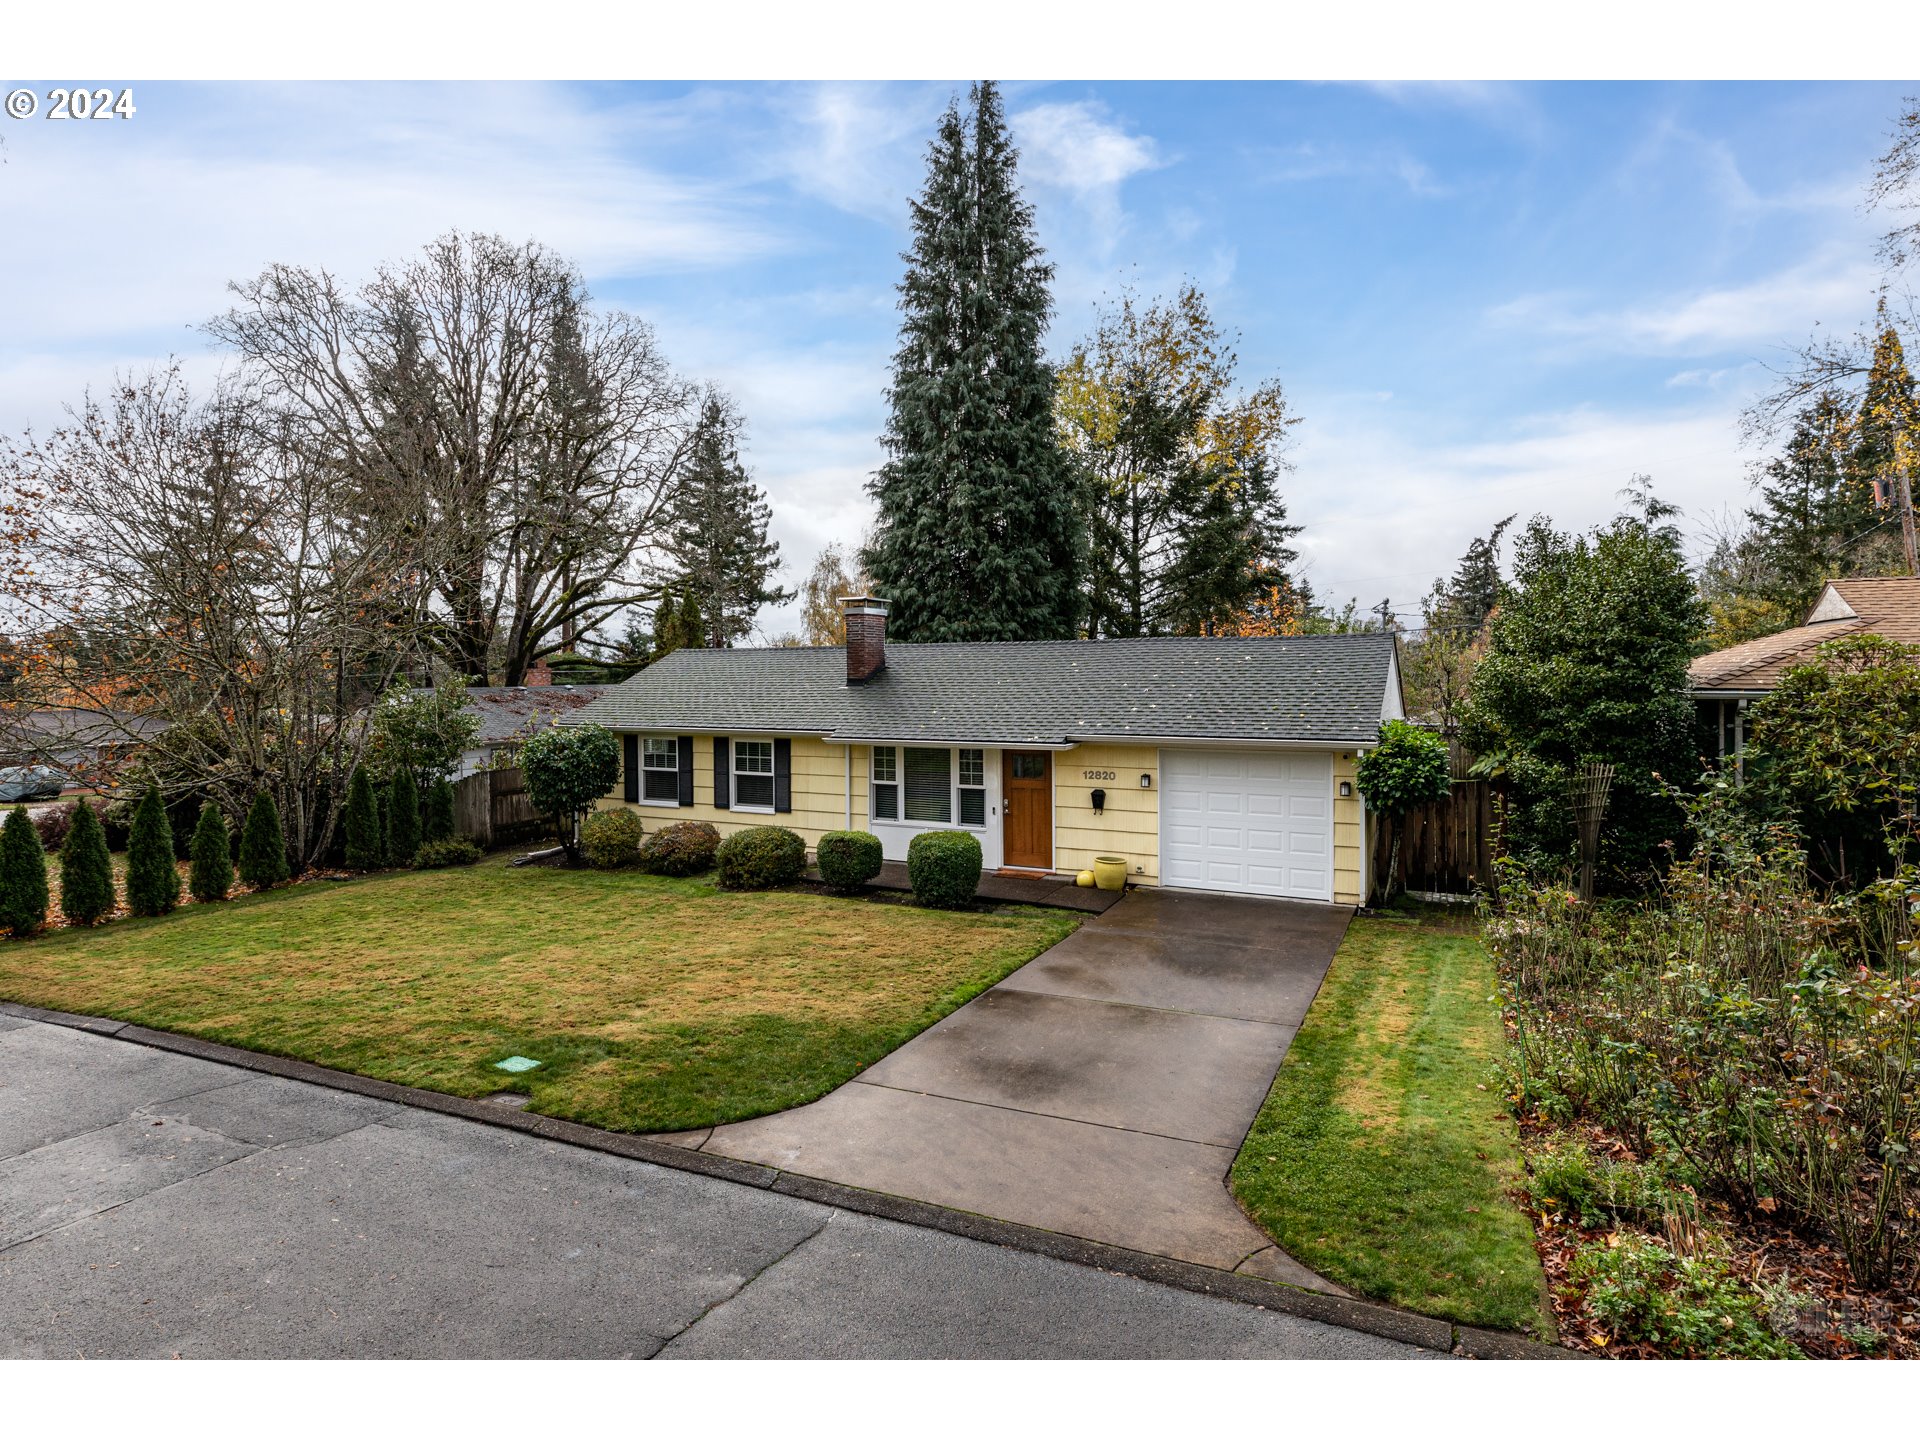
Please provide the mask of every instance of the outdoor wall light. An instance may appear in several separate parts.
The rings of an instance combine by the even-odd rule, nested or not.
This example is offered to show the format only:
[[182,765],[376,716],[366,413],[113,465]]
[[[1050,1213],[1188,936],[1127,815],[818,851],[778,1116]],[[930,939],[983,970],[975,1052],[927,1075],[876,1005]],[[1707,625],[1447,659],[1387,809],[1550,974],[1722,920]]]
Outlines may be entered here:
[[1090,796],[1093,809],[1096,815],[1103,813],[1106,794],[1105,789],[1093,789]]
[[1353,794],[1353,782],[1346,780],[1339,781],[1338,793],[1341,798],[1351,798]]
[[1142,773],[1139,780],[1140,788],[1149,790],[1152,786],[1152,777],[1150,773]]

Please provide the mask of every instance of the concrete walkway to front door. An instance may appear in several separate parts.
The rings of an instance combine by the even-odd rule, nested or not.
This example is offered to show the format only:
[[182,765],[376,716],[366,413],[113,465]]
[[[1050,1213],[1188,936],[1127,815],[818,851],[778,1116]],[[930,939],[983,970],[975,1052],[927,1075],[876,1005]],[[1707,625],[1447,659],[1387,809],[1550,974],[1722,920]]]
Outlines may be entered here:
[[697,1148],[808,1175],[1209,1266],[1331,1289],[1280,1251],[1242,1213],[1224,1186],[1228,1170],[1334,954],[1351,911],[1323,905],[1142,889],[819,1102],[780,1114],[677,1137]]

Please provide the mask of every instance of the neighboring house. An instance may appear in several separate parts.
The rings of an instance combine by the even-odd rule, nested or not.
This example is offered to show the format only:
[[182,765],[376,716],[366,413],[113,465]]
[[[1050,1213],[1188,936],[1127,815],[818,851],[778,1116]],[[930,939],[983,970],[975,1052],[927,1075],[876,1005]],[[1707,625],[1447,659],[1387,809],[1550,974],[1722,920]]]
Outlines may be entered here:
[[480,726],[468,749],[463,752],[453,779],[461,779],[480,770],[513,764],[519,746],[541,726],[571,715],[604,693],[609,687],[594,685],[534,685],[515,687],[467,687],[468,708],[479,718]]
[[1814,661],[1814,651],[1821,643],[1848,636],[1874,634],[1902,643],[1920,644],[1920,578],[1895,577],[1830,580],[1800,626],[1698,657],[1689,666],[1689,694],[1698,704],[1702,724],[1718,757],[1738,759],[1746,746],[1748,706],[1770,693],[1787,669]]
[[0,766],[47,766],[67,777],[71,783],[86,783],[103,768],[110,771],[142,744],[168,728],[165,719],[122,711],[76,707],[54,707],[26,710],[0,706]]
[[1366,814],[1353,780],[1355,753],[1376,743],[1382,720],[1404,715],[1395,640],[1388,634],[1247,638],[1155,638],[1013,643],[886,644],[886,601],[847,597],[847,647],[677,650],[569,717],[622,734],[622,778],[602,807],[634,806],[648,827],[681,819],[709,820],[724,831],[758,823],[789,825],[814,846],[826,830],[865,829],[881,837],[886,857],[904,860],[911,837],[927,830],[962,829],[979,836],[986,867],[1068,873],[1091,867],[1096,856],[1123,856],[1136,883],[1354,903],[1366,895]]

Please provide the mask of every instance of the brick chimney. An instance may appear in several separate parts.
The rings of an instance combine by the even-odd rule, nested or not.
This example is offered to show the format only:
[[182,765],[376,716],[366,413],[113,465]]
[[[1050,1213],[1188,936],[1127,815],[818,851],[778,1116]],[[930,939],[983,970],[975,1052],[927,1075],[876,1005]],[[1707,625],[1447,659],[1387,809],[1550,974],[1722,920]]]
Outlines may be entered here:
[[862,685],[886,668],[885,643],[886,620],[890,605],[888,601],[869,595],[848,595],[840,598],[845,623],[846,641],[847,684]]
[[529,687],[540,687],[551,686],[553,682],[552,672],[547,660],[543,657],[534,661],[525,674],[522,684]]

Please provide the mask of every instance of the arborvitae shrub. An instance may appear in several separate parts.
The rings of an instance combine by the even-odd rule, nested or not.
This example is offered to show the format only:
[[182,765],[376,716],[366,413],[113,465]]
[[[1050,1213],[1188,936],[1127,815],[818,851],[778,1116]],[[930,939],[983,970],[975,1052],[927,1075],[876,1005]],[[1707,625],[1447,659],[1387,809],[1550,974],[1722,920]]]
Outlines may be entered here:
[[233,881],[230,833],[223,813],[215,802],[208,800],[203,803],[190,846],[191,864],[189,876],[189,889],[195,900],[202,903],[212,903],[227,900]]
[[44,851],[38,833],[24,807],[16,805],[0,830],[0,927],[19,937],[30,936],[44,927],[49,901]]
[[400,769],[392,778],[388,791],[388,863],[397,866],[410,866],[421,843],[421,822],[418,787],[411,773]]
[[922,904],[934,908],[952,909],[965,907],[973,900],[982,871],[982,852],[979,842],[973,835],[960,831],[932,831],[915,835],[909,843],[908,862],[909,878],[915,898]]
[[155,916],[171,912],[178,904],[181,880],[175,866],[174,839],[158,787],[149,786],[136,808],[129,841],[127,868],[127,895],[129,910],[136,916]]
[[74,816],[60,850],[61,872],[61,910],[70,925],[91,926],[111,913],[116,903],[107,834],[93,805],[82,805]]
[[382,785],[375,788],[375,796],[377,823],[377,866],[392,865],[391,834],[391,796],[390,787]]
[[881,840],[870,832],[838,831],[824,833],[817,846],[817,857],[822,879],[829,886],[847,893],[857,892],[870,880],[880,873],[884,860]]
[[425,843],[452,838],[455,828],[455,797],[452,784],[444,776],[437,779],[429,789],[423,817],[422,838]]
[[263,890],[283,882],[289,877],[285,841],[277,805],[271,793],[264,790],[255,795],[242,834],[239,871],[241,880],[255,890]]
[[346,867],[355,870],[377,869],[382,864],[383,854],[380,820],[371,779],[364,769],[356,769],[350,782],[344,822]]

